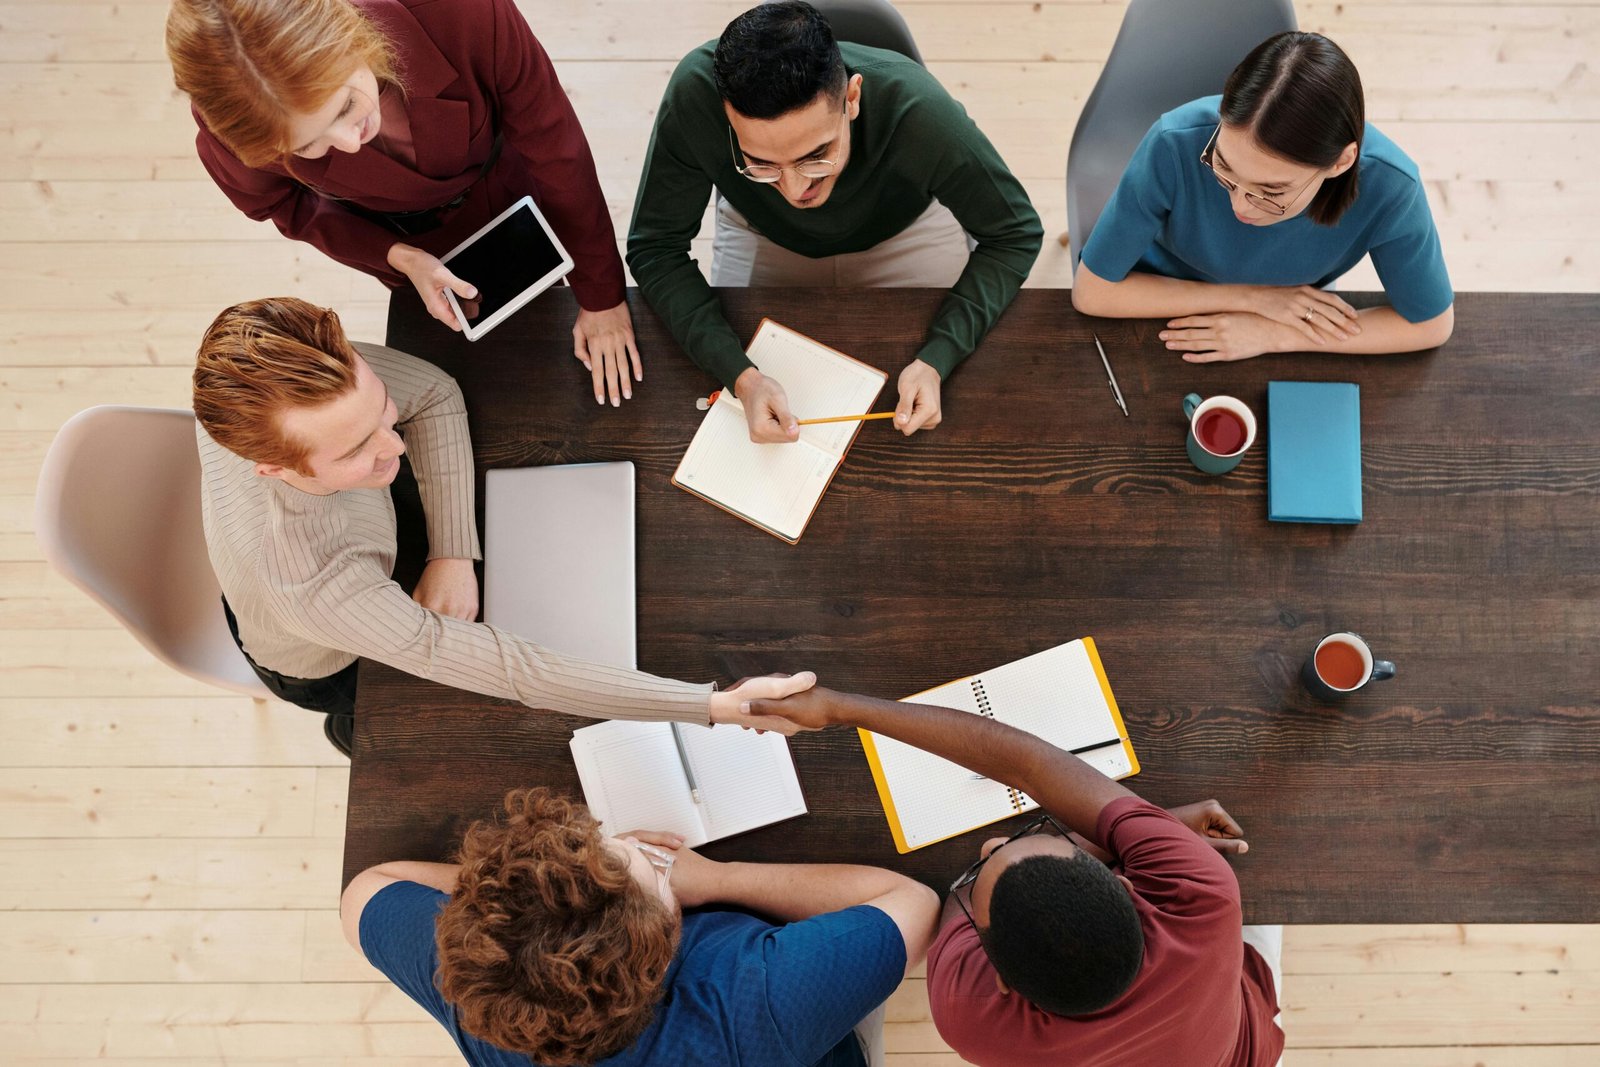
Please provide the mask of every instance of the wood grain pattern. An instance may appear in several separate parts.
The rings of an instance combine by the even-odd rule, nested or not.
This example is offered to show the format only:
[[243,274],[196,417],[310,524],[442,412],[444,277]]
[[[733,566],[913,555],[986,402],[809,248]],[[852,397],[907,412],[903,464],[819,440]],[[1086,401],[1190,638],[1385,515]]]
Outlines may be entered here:
[[[1600,570],[1590,536],[1600,525],[1600,457],[1591,428],[1600,378],[1579,339],[1600,325],[1591,297],[1463,294],[1455,339],[1441,352],[1367,359],[1303,355],[1197,369],[1160,352],[1151,322],[1089,322],[1059,292],[1027,291],[945,391],[946,424],[910,441],[880,427],[865,428],[799,547],[786,546],[671,488],[667,480],[699,419],[690,400],[708,387],[637,300],[634,317],[653,360],[634,401],[622,410],[596,409],[561,347],[573,306],[556,293],[473,346],[435,329],[408,298],[394,302],[389,341],[444,365],[464,387],[480,467],[628,458],[638,465],[640,665],[691,680],[812,667],[831,685],[894,697],[1086,634],[1095,635],[1145,769],[1134,787],[1161,804],[1217,795],[1246,827],[1254,847],[1237,865],[1249,922],[1594,921],[1596,903],[1596,664],[1580,653],[1600,637]],[[577,722],[451,691],[365,664],[344,874],[387,859],[447,856],[466,819],[490,812],[506,787],[534,782],[577,788],[564,742]],[[1228,477],[1203,477],[1185,461],[1179,398],[1189,390],[1237,395],[1264,415],[1265,381],[1282,377],[1362,383],[1367,521],[1354,528],[1268,524],[1261,448]],[[838,730],[792,740],[812,816],[707,848],[714,857],[880,862],[939,886],[964,864],[980,834],[896,857],[855,736]],[[734,330],[748,336],[763,313],[891,371],[912,356],[941,293],[922,291],[830,292],[828,301],[759,289],[722,294]],[[1355,627],[1400,666],[1400,677],[1333,709],[1310,702],[1294,676],[1317,637]],[[1133,416],[1125,421],[1111,404],[1089,331],[1106,341]]]

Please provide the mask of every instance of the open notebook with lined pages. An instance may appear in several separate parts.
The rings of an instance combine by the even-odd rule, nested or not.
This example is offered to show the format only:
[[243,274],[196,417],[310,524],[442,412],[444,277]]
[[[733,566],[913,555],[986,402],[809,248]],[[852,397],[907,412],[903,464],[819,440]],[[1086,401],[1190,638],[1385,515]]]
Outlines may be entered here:
[[760,734],[729,725],[682,727],[685,753],[699,788],[702,803],[695,804],[668,723],[612,720],[576,730],[569,743],[588,807],[610,835],[643,828],[681,833],[692,847],[806,813],[807,809],[785,736],[772,732]]
[[[860,429],[860,421],[801,426],[797,442],[761,445],[751,442],[743,407],[730,389],[722,389],[712,405],[672,478],[672,483],[790,543],[796,544]],[[764,318],[746,352],[762,373],[782,383],[792,412],[800,419],[863,414],[871,410],[888,377],[886,373]]]
[[[1085,638],[1051,648],[1003,666],[905,698],[906,702],[943,706],[985,716],[1026,731],[1076,755],[1109,777],[1119,779],[1138,773],[1139,765],[1092,638]],[[899,741],[863,730],[860,735],[898,852],[908,852],[1038,807],[1037,802],[998,781],[976,777],[968,769]]]

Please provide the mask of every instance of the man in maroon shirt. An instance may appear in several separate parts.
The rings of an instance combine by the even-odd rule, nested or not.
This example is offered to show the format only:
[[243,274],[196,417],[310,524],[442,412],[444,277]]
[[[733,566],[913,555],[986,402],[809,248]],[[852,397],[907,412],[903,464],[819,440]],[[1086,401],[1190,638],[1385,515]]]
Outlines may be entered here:
[[782,701],[750,701],[750,714],[781,716],[811,730],[836,723],[866,729],[940,755],[1036,799],[1044,811],[1013,836],[987,840],[974,864],[955,880],[926,969],[933,1020],[945,1040],[966,1060],[988,1067],[1059,1064],[1131,1067],[1273,1067],[1283,1049],[1274,969],[1253,944],[1273,942],[1271,928],[1246,941],[1238,884],[1223,855],[1246,852],[1241,829],[1213,799],[1167,812],[1151,805],[1073,756],[1025,732],[967,712],[841,694],[819,687]]

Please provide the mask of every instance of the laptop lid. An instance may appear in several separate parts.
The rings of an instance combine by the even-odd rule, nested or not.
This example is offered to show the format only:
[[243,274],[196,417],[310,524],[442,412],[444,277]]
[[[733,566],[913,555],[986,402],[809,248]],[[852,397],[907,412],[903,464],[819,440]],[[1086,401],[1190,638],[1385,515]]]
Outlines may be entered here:
[[614,462],[491,470],[486,473],[484,621],[537,644],[584,659],[616,667],[636,668],[635,500],[633,463]]

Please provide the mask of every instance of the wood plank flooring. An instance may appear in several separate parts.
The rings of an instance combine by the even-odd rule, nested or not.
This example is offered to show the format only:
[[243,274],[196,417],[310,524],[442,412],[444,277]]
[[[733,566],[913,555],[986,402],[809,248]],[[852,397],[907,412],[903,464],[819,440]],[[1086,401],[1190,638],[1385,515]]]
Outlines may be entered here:
[[[231,1064],[240,1067],[429,1067],[460,1062],[444,1033],[344,946],[334,914],[347,770],[310,714],[276,703],[264,708],[174,675],[44,565],[31,535],[33,482],[52,433],[73,411],[101,402],[186,406],[188,369],[199,332],[226,303],[286,292],[336,307],[355,337],[382,338],[383,288],[235,213],[196,163],[186,102],[173,90],[161,43],[166,0],[0,0],[0,1050],[9,1065]],[[1332,34],[1361,66],[1371,117],[1419,162],[1458,289],[1600,291],[1600,2],[1316,2],[1298,4],[1302,26]],[[1577,1067],[1600,1062],[1600,927],[1507,926],[1292,927],[1286,934],[1286,1022],[1290,1067]],[[1027,186],[1051,233],[1065,230],[1063,176],[1069,134],[1120,23],[1122,4],[1092,0],[900,0],[930,67],[962,101]],[[521,0],[586,125],[619,234],[624,230],[654,109],[671,65],[745,6],[742,0]],[[930,1023],[920,977],[895,994],[888,1037],[894,1067],[956,1064]],[[1029,285],[1064,287],[1069,277],[1065,252],[1049,241]],[[1346,286],[1371,287],[1375,278],[1364,264]]]

